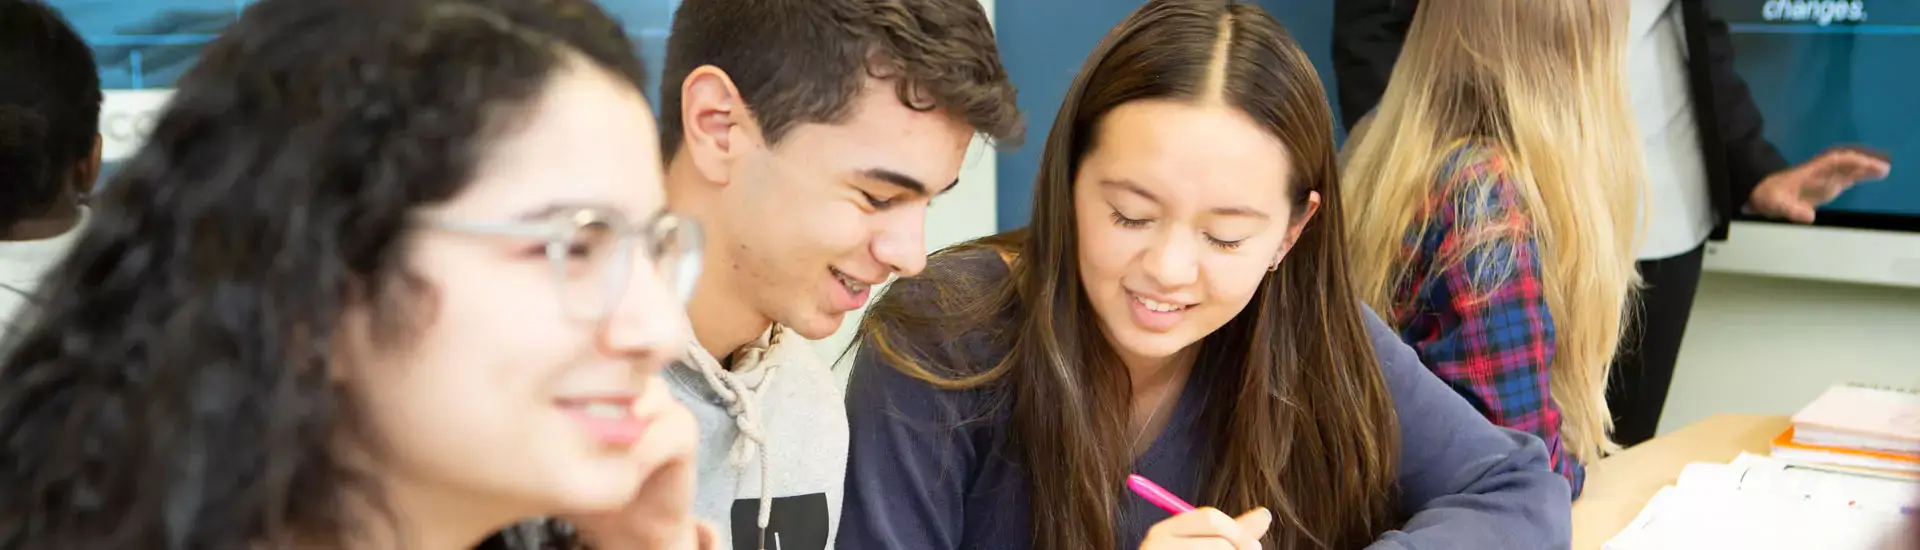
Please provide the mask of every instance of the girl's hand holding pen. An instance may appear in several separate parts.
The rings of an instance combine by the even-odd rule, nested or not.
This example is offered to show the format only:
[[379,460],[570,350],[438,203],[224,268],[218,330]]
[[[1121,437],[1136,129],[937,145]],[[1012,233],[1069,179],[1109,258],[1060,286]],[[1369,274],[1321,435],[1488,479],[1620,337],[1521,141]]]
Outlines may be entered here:
[[1231,518],[1214,508],[1196,508],[1143,476],[1131,475],[1128,480],[1129,489],[1150,502],[1175,515],[1158,523],[1149,530],[1141,546],[1141,550],[1217,549],[1222,550],[1257,550],[1261,548],[1260,540],[1271,525],[1272,515],[1266,508],[1257,508],[1237,518]]
[[1260,540],[1272,523],[1272,514],[1266,508],[1258,508],[1233,519],[1221,511],[1210,508],[1202,508],[1163,520],[1149,530],[1141,546],[1141,550],[1184,550],[1188,549],[1231,550],[1257,550],[1261,548]]

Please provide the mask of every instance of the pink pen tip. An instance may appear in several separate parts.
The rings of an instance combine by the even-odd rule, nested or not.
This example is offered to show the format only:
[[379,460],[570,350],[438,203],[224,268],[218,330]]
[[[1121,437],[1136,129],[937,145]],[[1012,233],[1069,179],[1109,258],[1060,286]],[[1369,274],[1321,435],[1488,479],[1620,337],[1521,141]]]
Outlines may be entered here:
[[1195,507],[1143,476],[1133,474],[1128,477],[1128,487],[1139,496],[1172,514],[1177,515],[1193,511]]

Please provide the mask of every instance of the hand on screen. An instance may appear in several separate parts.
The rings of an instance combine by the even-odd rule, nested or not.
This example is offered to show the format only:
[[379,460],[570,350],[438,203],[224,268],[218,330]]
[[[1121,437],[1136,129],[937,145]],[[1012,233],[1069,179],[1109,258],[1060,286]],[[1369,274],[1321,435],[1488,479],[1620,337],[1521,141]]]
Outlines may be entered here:
[[1890,172],[1890,161],[1882,155],[1870,151],[1854,148],[1834,148],[1807,162],[1769,176],[1757,186],[1749,199],[1750,206],[1761,214],[1800,223],[1813,223],[1817,207],[1828,203],[1858,182],[1884,179]]

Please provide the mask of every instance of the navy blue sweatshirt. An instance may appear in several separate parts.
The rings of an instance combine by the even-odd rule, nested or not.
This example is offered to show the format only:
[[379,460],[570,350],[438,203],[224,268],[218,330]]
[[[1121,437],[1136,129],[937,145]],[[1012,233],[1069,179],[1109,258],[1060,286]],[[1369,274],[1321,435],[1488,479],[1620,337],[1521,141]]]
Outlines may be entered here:
[[[1014,451],[1005,447],[1011,412],[983,408],[1006,403],[988,398],[987,390],[945,391],[903,374],[864,347],[857,356],[846,395],[851,438],[843,515],[836,547],[842,550],[891,549],[979,549],[1016,550],[1030,547],[1029,506],[1025,474]],[[1388,326],[1369,311],[1366,322],[1399,416],[1402,457],[1398,469],[1401,515],[1410,519],[1398,529],[1383,534],[1371,549],[1549,549],[1570,547],[1570,492],[1567,482],[1549,468],[1546,447],[1534,436],[1494,426],[1429,371]],[[1197,364],[1178,400],[1169,423],[1134,464],[1134,470],[1196,505],[1208,474],[1189,450],[1202,448],[1197,423],[1202,408],[1204,365]],[[1008,269],[996,253],[975,250],[935,256],[925,277],[963,277],[990,282],[1008,276]],[[1122,499],[1118,548],[1137,548],[1148,528],[1169,516],[1138,498]],[[992,365],[1005,350],[995,348],[992,335],[974,333],[952,342],[975,365]],[[915,307],[936,308],[922,281],[902,280],[894,291]]]

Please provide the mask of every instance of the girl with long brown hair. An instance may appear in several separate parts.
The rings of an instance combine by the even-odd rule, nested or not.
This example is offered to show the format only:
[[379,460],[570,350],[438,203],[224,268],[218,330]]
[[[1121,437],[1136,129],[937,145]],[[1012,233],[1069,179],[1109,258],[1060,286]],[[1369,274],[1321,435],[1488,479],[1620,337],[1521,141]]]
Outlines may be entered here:
[[1643,165],[1621,74],[1626,41],[1628,5],[1611,0],[1426,0],[1419,6],[1384,100],[1366,135],[1352,141],[1345,187],[1356,284],[1363,300],[1382,313],[1432,370],[1496,424],[1536,434],[1547,444],[1553,464],[1579,494],[1586,464],[1616,447],[1607,438],[1610,417],[1605,397],[1608,372],[1626,325],[1625,306],[1638,280],[1635,265]]
[[[1545,448],[1535,437],[1494,427],[1419,364],[1412,350],[1364,307],[1349,280],[1329,108],[1311,63],[1278,23],[1255,6],[1222,0],[1153,0],[1135,12],[1098,44],[1069,91],[1046,142],[1030,227],[957,246],[933,255],[926,275],[897,283],[869,311],[848,391],[851,454],[839,548],[967,548],[1072,550],[1124,548],[1563,548],[1569,540],[1568,486],[1548,469]],[[1128,474],[1143,475],[1203,509],[1171,517],[1126,492]]]

